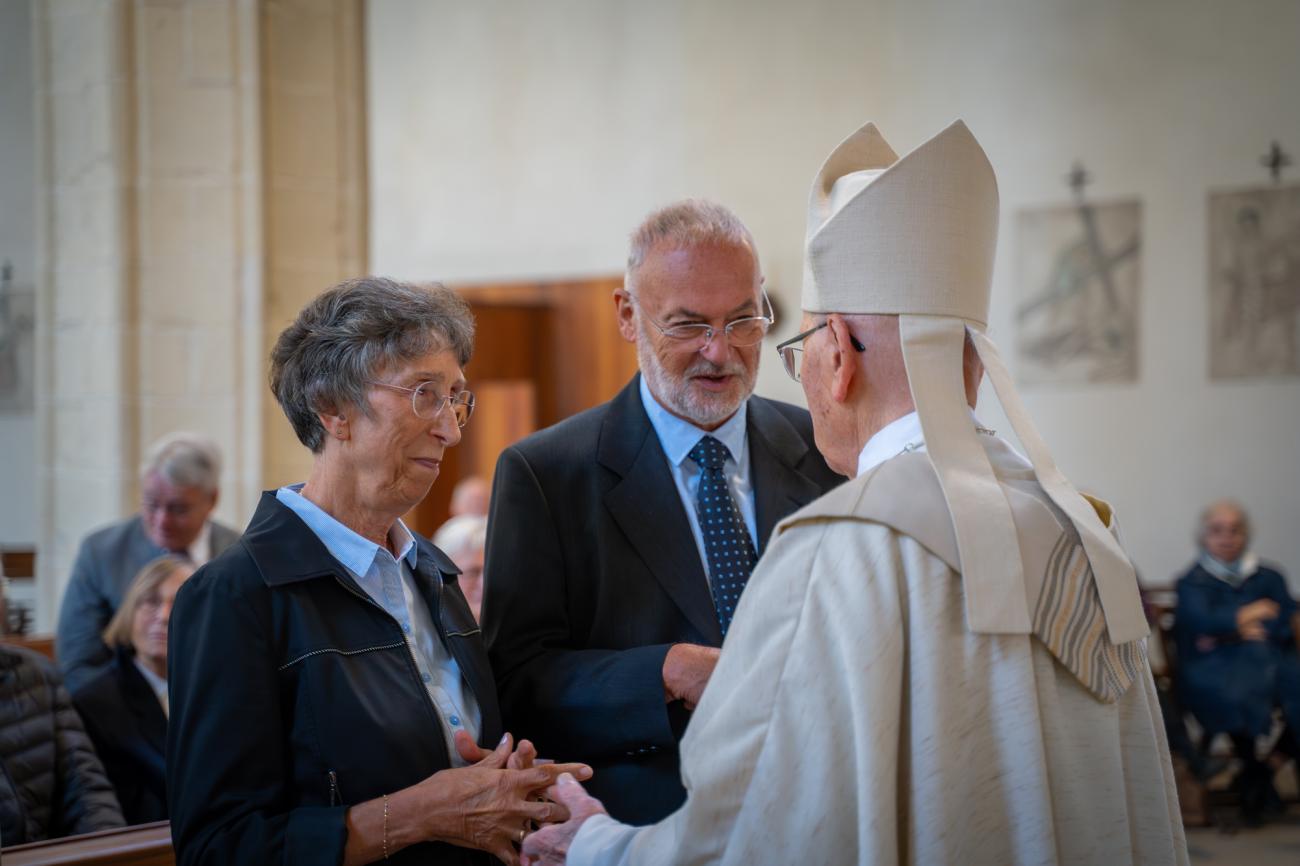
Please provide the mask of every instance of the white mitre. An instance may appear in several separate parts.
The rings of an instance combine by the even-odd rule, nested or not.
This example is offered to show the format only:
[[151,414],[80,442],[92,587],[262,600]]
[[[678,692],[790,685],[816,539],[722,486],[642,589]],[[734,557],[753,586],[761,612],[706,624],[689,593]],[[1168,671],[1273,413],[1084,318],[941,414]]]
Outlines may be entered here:
[[810,194],[802,305],[809,314],[897,314],[911,390],[931,458],[951,514],[960,556],[968,625],[974,632],[1027,634],[1033,632],[1016,527],[1010,506],[979,441],[968,410],[962,373],[963,342],[969,333],[999,399],[1031,461],[1040,484],[1075,526],[1090,564],[1112,643],[1122,644],[1148,634],[1132,564],[1091,505],[1059,471],[1022,404],[996,348],[986,333],[999,208],[996,178],[985,153],[964,123],[959,121],[899,159],[872,123],[864,126],[835,148],[816,176]]

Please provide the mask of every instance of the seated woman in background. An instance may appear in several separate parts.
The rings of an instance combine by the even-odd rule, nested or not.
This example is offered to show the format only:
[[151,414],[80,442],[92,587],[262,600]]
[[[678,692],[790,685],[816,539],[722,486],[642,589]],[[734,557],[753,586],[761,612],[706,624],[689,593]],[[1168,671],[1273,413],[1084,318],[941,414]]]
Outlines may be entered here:
[[193,571],[189,562],[168,555],[151,561],[136,575],[102,637],[114,654],[109,667],[94,676],[71,695],[117,794],[128,825],[167,819],[165,757],[168,704],[167,661],[169,617],[176,592]]
[[1256,824],[1268,809],[1281,803],[1273,787],[1270,767],[1256,756],[1256,738],[1271,732],[1274,707],[1281,707],[1286,727],[1278,744],[1279,753],[1294,759],[1300,756],[1294,733],[1300,729],[1300,659],[1292,623],[1297,608],[1281,572],[1261,564],[1248,547],[1250,536],[1248,518],[1240,505],[1226,500],[1209,506],[1202,514],[1199,536],[1200,557],[1177,583],[1178,685],[1182,702],[1205,730],[1207,741],[1220,732],[1231,736],[1236,754],[1245,766],[1237,780],[1245,820]]
[[271,389],[314,461],[306,482],[264,493],[242,541],[200,569],[180,591],[173,614],[168,784],[173,839],[179,864],[339,863],[486,864],[490,854],[510,864],[531,822],[560,819],[565,809],[536,798],[563,772],[591,775],[581,764],[531,766],[536,753],[525,740],[512,754],[509,734],[503,736],[494,683],[477,624],[456,582],[459,569],[441,550],[409,531],[400,518],[429,493],[447,449],[458,443],[474,404],[462,370],[472,353],[473,321],[467,304],[450,291],[367,277],[336,286],[309,303],[279,337],[271,355]]

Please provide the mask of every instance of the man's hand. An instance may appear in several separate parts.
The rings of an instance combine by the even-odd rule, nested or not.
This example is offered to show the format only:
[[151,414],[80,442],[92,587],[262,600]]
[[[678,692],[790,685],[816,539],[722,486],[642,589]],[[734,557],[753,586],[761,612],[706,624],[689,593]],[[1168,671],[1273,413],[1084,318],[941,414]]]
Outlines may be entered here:
[[593,815],[607,813],[602,804],[588,794],[570,774],[564,773],[558,777],[556,784],[547,790],[547,796],[554,802],[566,807],[570,817],[566,822],[543,827],[525,838],[521,851],[521,866],[563,866],[573,840],[584,822]]
[[1267,628],[1263,623],[1276,619],[1279,611],[1278,604],[1271,599],[1261,598],[1241,606],[1236,612],[1236,622],[1239,634],[1244,640],[1253,641],[1260,641],[1267,639]]
[[683,700],[688,710],[694,710],[716,665],[720,652],[717,648],[682,643],[673,645],[666,655],[663,667],[663,676],[666,701]]

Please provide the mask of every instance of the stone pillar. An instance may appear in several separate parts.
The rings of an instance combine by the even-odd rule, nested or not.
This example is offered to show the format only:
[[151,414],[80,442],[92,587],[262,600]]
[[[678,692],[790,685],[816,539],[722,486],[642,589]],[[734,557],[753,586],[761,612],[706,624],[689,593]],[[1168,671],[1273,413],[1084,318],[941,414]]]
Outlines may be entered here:
[[261,475],[262,287],[258,9],[254,0],[48,0],[35,4],[33,26],[38,138],[38,402],[40,531],[37,629],[51,630],[76,546],[86,531],[136,510],[138,461],[148,443],[170,430],[193,429],[214,437],[226,455],[219,517],[238,525],[250,512]]
[[[266,0],[262,5],[263,126],[265,131],[264,169],[266,214],[265,353],[309,298],[342,279],[363,274],[367,257],[367,209],[363,0]],[[300,444],[269,390],[263,387],[263,478],[268,487],[303,480],[310,466],[310,453]]]
[[303,476],[310,462],[266,388],[266,355],[271,341],[306,300],[335,281],[364,272],[366,224],[363,0],[45,0],[34,4],[33,32],[38,138],[38,492],[40,523],[37,629],[51,630],[77,544],[86,532],[137,509],[137,466],[149,442],[170,431],[189,428],[214,437],[225,453],[219,519],[243,527],[261,489]]

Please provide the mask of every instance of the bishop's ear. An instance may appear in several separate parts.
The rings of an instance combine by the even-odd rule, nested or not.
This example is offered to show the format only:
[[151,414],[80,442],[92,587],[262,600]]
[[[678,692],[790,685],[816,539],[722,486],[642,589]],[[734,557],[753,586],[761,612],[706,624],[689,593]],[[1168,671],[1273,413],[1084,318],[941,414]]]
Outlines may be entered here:
[[833,347],[829,360],[831,378],[830,392],[834,401],[842,403],[847,402],[853,381],[858,372],[857,362],[858,346],[862,345],[852,333],[843,317],[833,313],[828,319],[828,328],[831,332],[831,340]]

